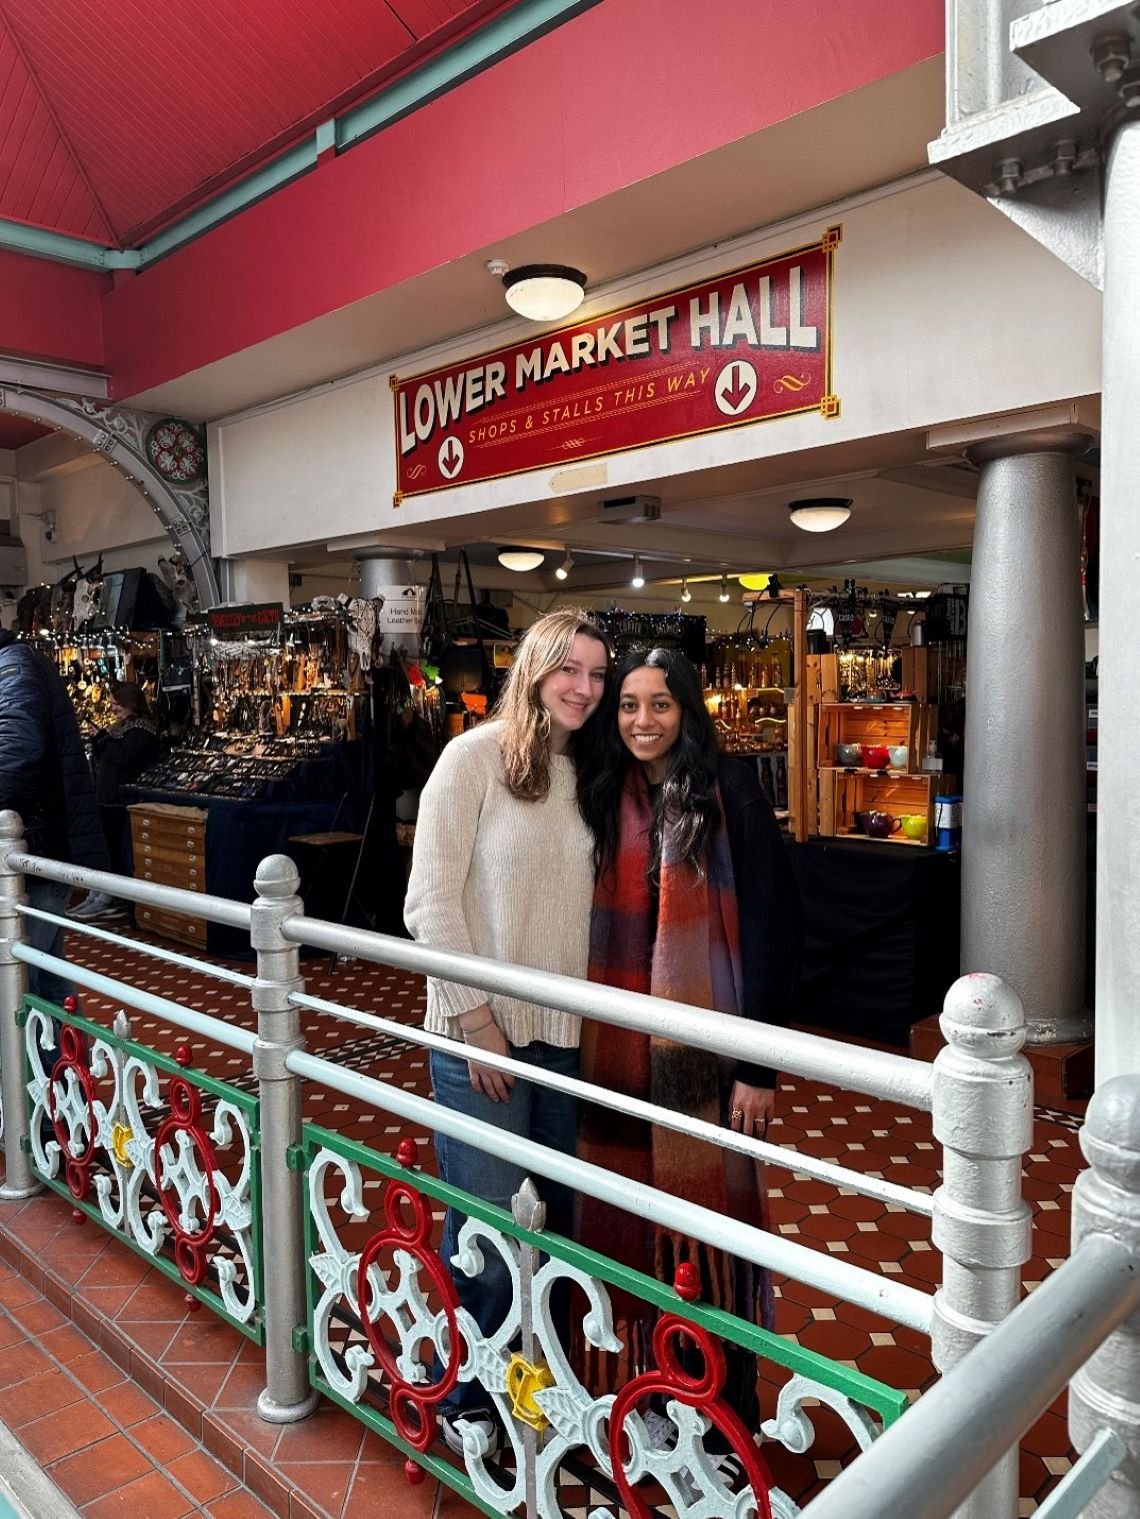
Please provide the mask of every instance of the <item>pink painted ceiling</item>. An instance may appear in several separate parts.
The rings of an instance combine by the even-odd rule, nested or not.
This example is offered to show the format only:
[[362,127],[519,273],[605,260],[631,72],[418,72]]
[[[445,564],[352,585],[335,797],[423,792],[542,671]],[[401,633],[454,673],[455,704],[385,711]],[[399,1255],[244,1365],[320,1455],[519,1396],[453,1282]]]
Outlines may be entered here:
[[131,245],[283,149],[314,126],[509,5],[510,0],[0,0],[0,217],[120,246]]

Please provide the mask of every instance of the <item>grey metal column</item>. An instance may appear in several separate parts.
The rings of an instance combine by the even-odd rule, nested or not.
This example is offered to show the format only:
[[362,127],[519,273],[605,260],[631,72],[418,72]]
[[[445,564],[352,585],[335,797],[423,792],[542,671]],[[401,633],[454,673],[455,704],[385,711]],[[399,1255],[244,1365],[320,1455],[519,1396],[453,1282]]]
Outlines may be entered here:
[[1140,576],[1140,356],[1137,346],[1137,314],[1140,310],[1140,121],[1120,125],[1112,142],[1107,169],[1104,230],[1105,256],[1099,664],[1096,985],[1097,1081],[1140,1069],[1140,1020],[1137,1016],[1137,989],[1140,985],[1140,678],[1136,657],[1136,599]]
[[[1089,1235],[1106,1234],[1127,1242],[1140,1256],[1140,1075],[1131,1073],[1099,1086],[1089,1107],[1080,1142],[1090,1168],[1078,1178],[1073,1197],[1072,1253]],[[1085,1451],[1103,1428],[1112,1429],[1125,1447],[1125,1459],[1102,1490],[1083,1509],[1084,1519],[1140,1519],[1140,1313],[1134,1313],[1089,1359],[1069,1384],[1069,1430],[1077,1451]]]
[[383,557],[363,554],[358,556],[361,581],[360,595],[369,599],[383,598],[385,605],[382,626],[385,638],[384,650],[385,654],[395,645],[407,659],[418,659],[421,652],[421,634],[426,590],[421,590],[416,598],[406,599],[404,592],[416,583],[412,559]]
[[33,1177],[24,1143],[28,1133],[27,1100],[24,1084],[25,1061],[23,1040],[15,1019],[26,989],[26,966],[12,955],[11,944],[24,938],[24,921],[15,908],[24,900],[24,876],[8,866],[8,852],[25,850],[22,821],[14,811],[0,811],[0,1093],[4,1109],[5,1181],[0,1188],[0,1201],[17,1201],[39,1193],[41,1186]]
[[265,1320],[266,1386],[256,1404],[261,1419],[276,1423],[296,1422],[315,1409],[319,1397],[310,1387],[306,1355],[294,1349],[294,1331],[304,1326],[306,1317],[302,1177],[289,1166],[289,1149],[301,1143],[301,1080],[285,1069],[286,1056],[303,1047],[298,1009],[289,1001],[291,992],[303,990],[298,947],[283,937],[280,924],[288,917],[303,912],[297,868],[287,856],[275,855],[262,860],[255,877],[256,899],[252,905],[250,938],[257,955],[257,974],[252,991],[252,1004],[258,1015],[258,1038],[253,1053],[260,1100],[261,1186]]
[[1090,1036],[1092,1019],[1084,1007],[1086,783],[1082,616],[1073,454],[1089,444],[1085,434],[1062,431],[998,438],[969,452],[981,468],[972,567],[962,865],[962,971],[991,971],[1011,985],[1024,1006],[1031,1043],[1065,1043]]
[[[943,1279],[936,1293],[931,1334],[934,1365],[946,1373],[1017,1306],[1021,1293],[1021,1268],[1031,1254],[1031,1213],[1021,1194],[1022,1156],[1031,1148],[1033,1128],[1032,1073],[1022,1051],[1027,1030],[1019,998],[996,976],[980,973],[960,978],[947,994],[940,1022],[947,1043],[935,1059],[932,1112],[934,1136],[943,1146],[943,1182],[934,1196],[933,1242],[943,1253]],[[1014,1448],[996,1464],[958,1511],[955,1519],[1016,1519],[1018,1511],[1018,1454]]]

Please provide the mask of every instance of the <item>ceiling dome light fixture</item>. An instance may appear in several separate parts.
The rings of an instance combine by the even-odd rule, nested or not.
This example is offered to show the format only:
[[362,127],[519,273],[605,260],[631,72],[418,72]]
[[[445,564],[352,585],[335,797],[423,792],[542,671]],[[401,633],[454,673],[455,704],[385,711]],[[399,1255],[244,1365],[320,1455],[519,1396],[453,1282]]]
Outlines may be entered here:
[[536,322],[556,321],[572,314],[582,303],[587,280],[584,273],[569,266],[553,264],[532,264],[509,270],[502,277],[507,304],[519,315]]
[[722,572],[720,592],[718,598],[721,603],[726,603],[730,600],[730,596],[727,579],[727,572]]
[[563,563],[556,568],[555,573],[557,578],[561,581],[565,581],[568,577],[570,572],[573,567],[573,561],[571,553],[567,549]]
[[843,525],[851,516],[852,498],[820,497],[795,500],[789,503],[790,521],[802,530],[817,533],[831,531]]
[[504,568],[521,573],[539,568],[544,562],[544,554],[538,550],[522,547],[503,547],[498,551],[497,560]]
[[632,587],[639,589],[643,587],[645,583],[642,564],[640,556],[636,554],[634,561],[633,575],[631,581]]
[[692,594],[688,586],[687,578],[682,578],[682,587],[680,595],[680,602],[688,604],[692,599]]

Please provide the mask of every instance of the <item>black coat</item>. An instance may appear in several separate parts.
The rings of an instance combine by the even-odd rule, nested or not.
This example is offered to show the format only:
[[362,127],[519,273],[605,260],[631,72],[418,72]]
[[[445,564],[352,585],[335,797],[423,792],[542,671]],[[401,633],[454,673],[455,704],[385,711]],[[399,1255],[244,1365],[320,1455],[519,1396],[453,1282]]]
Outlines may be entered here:
[[[740,926],[743,997],[742,1016],[787,1028],[795,1014],[803,946],[803,915],[800,895],[783,836],[753,766],[735,757],[719,756],[718,775],[732,860]],[[776,1073],[770,1068],[739,1062],[735,1078],[752,1086],[776,1087]]]
[[157,729],[148,718],[131,718],[96,734],[92,744],[95,773],[96,797],[101,806],[115,805],[121,801],[121,788],[133,782],[159,758],[161,747]]
[[30,644],[19,642],[12,633],[0,630],[0,808],[17,810],[24,822],[28,851],[87,868],[109,870],[110,863],[96,803],[92,779],[77,721],[67,690],[53,663]]

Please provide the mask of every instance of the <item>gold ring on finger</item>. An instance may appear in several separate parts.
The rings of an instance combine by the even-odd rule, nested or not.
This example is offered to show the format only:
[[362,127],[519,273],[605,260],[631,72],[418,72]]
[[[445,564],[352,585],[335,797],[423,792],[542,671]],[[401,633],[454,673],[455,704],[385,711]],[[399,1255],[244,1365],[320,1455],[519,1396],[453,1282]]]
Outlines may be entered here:
[[731,1110],[730,1121],[734,1123],[738,1121],[742,1121],[744,1117],[743,1109],[735,1108]]

